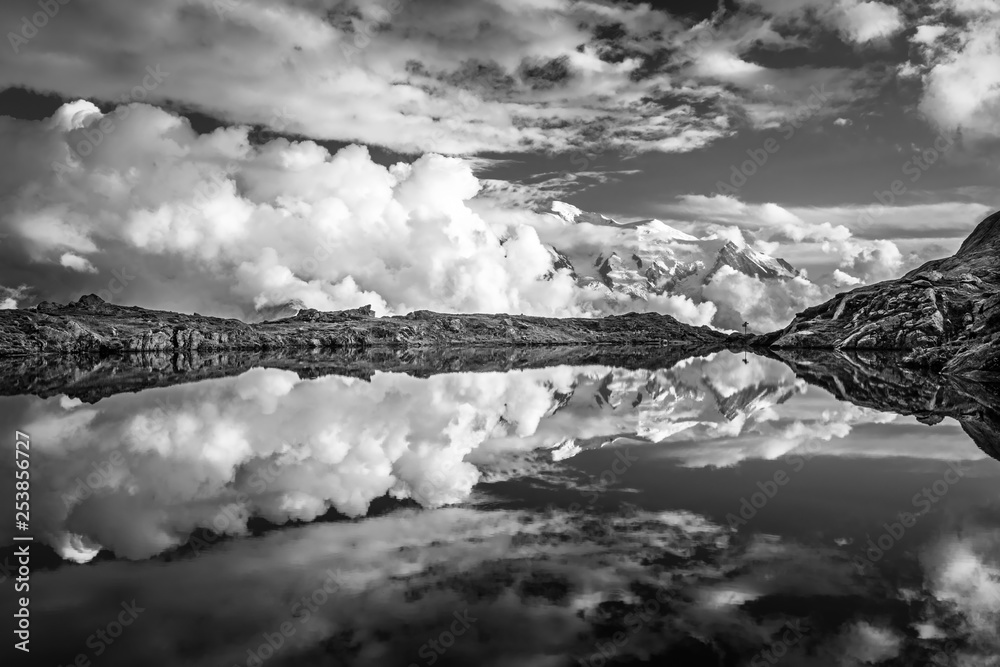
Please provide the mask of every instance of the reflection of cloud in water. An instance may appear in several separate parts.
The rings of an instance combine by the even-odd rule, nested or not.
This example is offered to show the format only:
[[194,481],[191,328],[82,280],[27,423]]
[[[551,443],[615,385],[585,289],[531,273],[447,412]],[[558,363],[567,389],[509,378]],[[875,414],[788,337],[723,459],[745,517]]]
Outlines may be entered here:
[[[989,663],[977,630],[995,639],[995,615],[992,631],[960,597],[982,579],[978,574],[929,568],[929,590],[906,596],[895,591],[906,582],[858,576],[845,551],[790,542],[775,536],[741,537],[693,513],[628,511],[603,516],[448,508],[428,511],[404,511],[355,523],[318,524],[218,546],[197,557],[170,562],[108,562],[32,575],[33,604],[42,637],[60,631],[61,641],[42,645],[40,660],[70,660],[102,614],[110,614],[124,596],[148,609],[101,665],[163,664],[216,665],[245,664],[246,653],[283,622],[293,622],[296,632],[268,665],[406,665],[416,662],[422,645],[448,627],[456,612],[475,619],[468,634],[450,648],[444,665],[566,664],[543,656],[589,658],[611,641],[621,662],[652,660],[654,664],[743,664],[793,626],[805,629],[803,637],[782,658],[789,665],[864,665],[900,655],[910,664],[924,664],[945,645],[944,637],[957,638],[967,665]],[[334,599],[307,614],[297,603],[318,589],[332,570],[342,587]],[[909,618],[946,628],[939,639],[923,639],[901,630]],[[203,616],[213,619],[210,632],[201,624]]]
[[[921,560],[926,573],[925,588],[937,603],[929,609],[925,620],[924,633],[957,635],[964,639],[956,655],[956,664],[963,666],[997,664],[1000,652],[1000,533],[997,529],[997,507],[991,507],[984,516],[958,519],[959,526],[956,533],[946,534],[923,552]],[[994,662],[983,662],[984,657],[991,658]],[[980,524],[983,518],[992,519]]]
[[[144,558],[183,543],[198,526],[240,535],[248,516],[258,515],[277,523],[292,519],[310,521],[331,507],[352,517],[363,514],[372,500],[385,495],[414,499],[427,508],[468,501],[478,481],[561,474],[559,461],[610,443],[663,443],[659,451],[687,466],[733,465],[750,458],[772,459],[811,443],[845,437],[855,425],[889,422],[893,417],[826,399],[810,419],[794,409],[796,400],[816,400],[782,363],[758,358],[745,365],[739,356],[725,353],[658,371],[559,367],[504,373],[452,374],[422,378],[377,372],[370,382],[336,376],[304,381],[288,370],[256,369],[236,377],[113,396],[92,406],[62,399],[3,399],[24,406],[15,426],[33,434],[33,504],[36,526],[64,557],[87,561],[101,545],[126,558]],[[933,455],[942,458],[950,452],[939,444]]]
[[[420,512],[406,511],[353,524],[320,524],[222,545],[196,558],[168,563],[103,563],[38,575],[33,608],[46,624],[63,628],[64,645],[71,648],[93,630],[90,622],[119,591],[149,610],[125,639],[134,648],[158,646],[160,664],[241,665],[247,650],[290,617],[294,603],[317,588],[331,569],[344,584],[340,596],[304,621],[273,664],[319,665],[321,652],[343,664],[405,665],[415,661],[421,645],[445,628],[452,613],[465,611],[476,620],[469,635],[448,652],[449,664],[529,664],[540,655],[590,655],[611,631],[628,631],[629,641],[620,650],[621,657],[657,654],[689,635],[705,636],[705,650],[711,651],[711,635],[725,631],[726,642],[745,651],[766,642],[771,628],[784,622],[779,613],[761,622],[734,606],[713,603],[728,573],[741,572],[740,586],[754,595],[758,584],[766,591],[766,572],[787,558],[779,545],[752,560],[745,559],[746,545],[732,545],[729,531],[688,513],[634,513],[606,518],[560,513],[541,515],[453,508]],[[107,654],[102,665],[129,664],[137,655],[125,648]],[[213,619],[212,636],[202,636],[194,609],[210,610]],[[827,572],[849,586],[850,563],[843,558]],[[642,622],[631,616],[658,600],[658,609]],[[55,646],[47,646],[43,658],[61,659]]]

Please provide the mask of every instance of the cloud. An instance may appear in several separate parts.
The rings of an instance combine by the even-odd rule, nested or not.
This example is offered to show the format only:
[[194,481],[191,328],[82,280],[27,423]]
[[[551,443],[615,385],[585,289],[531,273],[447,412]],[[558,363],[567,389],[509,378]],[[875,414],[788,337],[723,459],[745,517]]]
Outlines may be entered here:
[[967,639],[956,650],[957,664],[966,665],[987,664],[1000,650],[996,629],[1000,616],[998,605],[1000,598],[1000,564],[997,560],[997,534],[995,529],[996,505],[991,503],[982,506],[981,513],[966,513],[950,517],[948,529],[940,531],[939,539],[925,547],[920,554],[920,561],[925,574],[924,586],[931,598],[941,602],[928,611],[926,618],[934,633],[941,633],[940,628],[953,628]]
[[[422,307],[449,312],[521,312],[542,315],[592,314],[598,309],[567,275],[551,272],[551,257],[531,227],[514,224],[495,230],[466,205],[481,189],[469,165],[457,159],[431,155],[387,168],[374,163],[365,149],[354,145],[333,154],[311,141],[293,142],[281,139],[251,148],[245,127],[228,128],[198,137],[183,118],[145,105],[120,107],[106,117],[86,103],[64,106],[51,120],[37,122],[0,119],[0,140],[25,158],[17,174],[7,173],[2,208],[7,239],[0,247],[7,266],[29,272],[38,297],[63,302],[88,292],[106,292],[115,275],[125,275],[125,287],[114,295],[123,303],[228,316],[253,317],[257,309],[293,302],[323,311],[372,304],[378,314],[401,313]],[[116,121],[91,150],[88,134],[106,118]]]
[[918,26],[916,32],[911,38],[912,42],[925,45],[931,45],[940,37],[948,32],[948,27],[940,24],[927,24]]
[[[244,664],[248,655],[284,624],[292,628],[270,660],[276,664],[317,664],[335,654],[340,664],[407,664],[435,654],[428,643],[461,617],[470,622],[448,645],[447,660],[474,665],[485,655],[510,656],[522,665],[533,655],[549,652],[581,655],[596,651],[602,627],[625,627],[622,611],[657,610],[647,622],[627,626],[630,641],[619,650],[623,657],[663,652],[690,633],[718,633],[716,618],[734,616],[730,629],[756,644],[766,644],[766,627],[736,607],[711,612],[704,599],[725,573],[739,573],[744,587],[766,581],[768,568],[796,564],[805,569],[817,559],[792,548],[777,547],[751,561],[729,538],[729,531],[698,515],[682,512],[632,512],[599,517],[557,511],[541,514],[507,510],[483,511],[456,508],[429,512],[401,512],[356,523],[295,528],[259,539],[239,541],[199,556],[170,563],[104,563],[88,566],[88,578],[79,567],[38,573],[39,633],[59,632],[67,640],[38,648],[40,659],[55,665],[68,661],[94,630],[92,618],[112,618],[121,605],[114,591],[126,590],[144,612],[103,657],[109,667],[129,664],[138,655],[146,655],[155,635],[165,639],[160,659],[193,665]],[[661,583],[648,562],[664,552],[676,554],[688,576]],[[202,637],[193,608],[213,613],[215,633]],[[847,563],[838,563],[825,579],[847,584]],[[683,619],[662,627],[669,610],[684,609]],[[185,650],[183,637],[199,637],[197,652]],[[269,575],[256,578],[263,567]]]
[[941,26],[922,27],[914,39],[925,44],[926,71],[923,78],[924,88],[920,109],[941,129],[948,132],[961,131],[969,140],[1000,139],[1000,46],[995,38],[1000,30],[1000,14],[988,7],[990,3],[964,2],[956,4],[955,9],[967,16],[963,26],[947,32],[951,36],[942,44],[941,36],[943,31]]
[[846,630],[843,638],[845,654],[862,664],[876,664],[890,660],[898,656],[902,643],[902,636],[896,631],[890,628],[877,626],[865,621],[861,621],[854,624]]
[[[297,527],[199,549],[197,556],[139,563],[103,562],[32,573],[40,636],[58,634],[67,641],[39,644],[39,660],[64,665],[95,630],[93,618],[115,618],[125,595],[144,611],[102,658],[109,667],[130,665],[156,645],[158,660],[195,666],[242,663],[286,622],[292,629],[268,660],[278,665],[319,665],[335,656],[341,664],[408,664],[421,654],[435,655],[428,645],[458,618],[470,619],[470,627],[448,644],[447,660],[474,665],[485,654],[524,665],[539,655],[601,656],[600,647],[620,660],[651,661],[666,656],[712,655],[712,647],[726,644],[741,659],[770,654],[788,626],[804,630],[804,640],[781,644],[781,657],[793,664],[871,665],[903,654],[927,664],[946,647],[942,642],[913,637],[905,625],[917,619],[936,626],[935,636],[958,644],[948,655],[961,665],[989,664],[996,651],[995,613],[986,594],[977,594],[977,581],[992,591],[996,571],[984,558],[985,535],[976,535],[977,547],[971,552],[946,535],[938,554],[925,554],[902,574],[860,577],[849,561],[850,551],[792,539],[786,535],[734,531],[711,517],[685,511],[653,511],[626,507],[610,512],[525,511],[500,507],[487,511],[468,508],[397,512],[363,521]],[[910,610],[906,615],[879,613],[877,602]],[[212,614],[214,632],[204,633],[204,618],[191,610]],[[832,619],[821,603],[846,610]],[[611,642],[608,632],[625,637],[627,641]],[[184,649],[196,637],[197,652]]]
[[860,285],[862,281],[858,278],[847,273],[839,269],[834,271],[833,277],[835,285],[852,287]]
[[96,273],[97,269],[86,259],[72,253],[67,252],[60,257],[59,262],[62,266],[72,269],[72,270],[87,273]]
[[846,43],[863,45],[883,40],[896,34],[905,27],[904,16],[898,7],[877,1],[839,0],[832,2],[825,0],[754,0],[753,4],[757,5],[774,17],[775,22],[801,29],[814,26],[816,22],[836,32]]
[[[748,204],[729,196],[684,195],[673,204],[663,206],[666,212],[707,223],[731,225],[753,233],[759,241],[780,243],[770,249],[778,256],[790,257],[787,253],[807,254],[812,246],[825,258],[827,271],[839,270],[841,282],[847,271],[855,272],[861,283],[872,283],[900,276],[903,268],[919,261],[918,257],[904,256],[894,241],[886,239],[870,240],[872,235],[880,235],[898,220],[910,234],[919,228],[912,221],[914,214],[932,221],[936,228],[945,224],[939,217],[943,211],[965,210],[986,211],[983,206],[945,204],[920,207],[884,207],[877,210],[857,208],[819,208],[815,209],[787,208],[774,204]],[[810,305],[830,296],[823,283],[818,286],[805,280],[789,285],[789,293],[784,297],[759,281],[744,281],[735,290],[771,313],[763,321],[772,321],[785,308],[797,308]],[[709,298],[726,299],[726,285],[720,281]],[[867,239],[855,236],[854,229],[864,232]],[[879,225],[881,229],[873,230],[865,224]],[[951,230],[956,236],[962,232]]]
[[721,315],[714,320],[717,326],[733,330],[742,329],[742,319],[748,320],[756,331],[772,331],[782,328],[799,312],[810,306],[820,302],[824,299],[823,289],[804,278],[799,277],[786,281],[765,281],[739,272],[728,266],[723,266],[712,278],[704,290],[704,296],[719,307]]
[[[258,124],[312,138],[377,145],[408,153],[474,154],[483,152],[572,151],[584,146],[605,150],[682,152],[696,149],[730,133],[728,112],[722,108],[709,112],[687,103],[663,103],[663,93],[674,86],[669,76],[645,66],[663,40],[672,41],[686,30],[684,23],[648,6],[554,0],[541,3],[510,3],[497,0],[370,3],[346,0],[327,6],[267,1],[168,0],[153,13],[140,12],[119,0],[68,5],[26,44],[0,53],[0,86],[15,85],[77,97],[121,101],[123,91],[129,101],[183,105],[235,123]],[[629,53],[623,58],[603,57],[595,31],[610,24],[621,25],[627,36],[615,44]],[[4,4],[0,17],[5,25],[19,25],[22,10]],[[161,73],[155,87],[143,88],[148,66]],[[85,36],[99,30],[108,39],[96,42]]]
[[883,40],[901,31],[905,26],[901,11],[895,6],[872,1],[862,2],[855,0],[841,0],[833,11],[836,25],[847,40],[859,44],[865,44],[878,40]]
[[31,289],[26,285],[22,285],[15,288],[10,288],[0,284],[0,309],[15,309],[19,307],[19,303],[28,297]]
[[825,244],[832,250],[838,249],[844,259],[841,266],[860,275],[861,282],[872,283],[898,278],[901,274],[904,263],[903,255],[892,241],[876,241],[864,243]]

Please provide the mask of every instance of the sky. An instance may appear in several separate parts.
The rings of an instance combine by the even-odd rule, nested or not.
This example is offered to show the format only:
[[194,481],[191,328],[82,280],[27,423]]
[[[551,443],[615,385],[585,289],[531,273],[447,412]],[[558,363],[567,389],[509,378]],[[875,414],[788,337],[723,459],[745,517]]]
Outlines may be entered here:
[[[0,143],[11,158],[0,174],[0,306],[13,307],[100,292],[123,303],[241,317],[292,301],[327,310],[371,303],[380,315],[423,309],[558,315],[602,314],[609,308],[563,275],[541,281],[551,268],[540,216],[554,198],[625,220],[655,217],[694,234],[737,228],[747,241],[804,269],[817,287],[792,304],[821,300],[842,287],[888,279],[955,250],[979,220],[1000,207],[1000,1],[862,2],[855,0],[744,0],[646,3],[603,0],[387,0],[383,2],[223,0],[16,2],[0,6]],[[703,314],[673,302],[662,309],[700,323]]]

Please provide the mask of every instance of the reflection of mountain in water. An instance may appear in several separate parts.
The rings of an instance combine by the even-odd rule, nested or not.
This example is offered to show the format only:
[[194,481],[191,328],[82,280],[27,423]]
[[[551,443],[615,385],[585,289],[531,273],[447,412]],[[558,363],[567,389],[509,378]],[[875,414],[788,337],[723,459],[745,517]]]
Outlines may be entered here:
[[773,405],[780,405],[797,393],[797,386],[791,385],[757,384],[739,390],[728,396],[723,396],[717,392],[713,392],[720,410],[730,421]]

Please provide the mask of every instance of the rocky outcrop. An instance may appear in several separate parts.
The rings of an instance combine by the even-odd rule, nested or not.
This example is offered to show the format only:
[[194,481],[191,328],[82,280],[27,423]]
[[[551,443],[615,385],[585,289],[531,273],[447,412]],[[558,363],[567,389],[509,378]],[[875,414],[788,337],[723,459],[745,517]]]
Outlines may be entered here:
[[906,352],[901,361],[904,365],[987,380],[1000,380],[1000,216],[1000,212],[983,221],[953,257],[932,261],[900,278],[839,294],[830,301],[802,312],[783,330],[758,338],[756,344],[784,348],[819,348],[843,350],[889,350]]
[[238,320],[151,310],[108,304],[93,294],[67,305],[43,303],[30,310],[0,310],[0,356],[64,354],[165,353],[182,353],[231,350],[293,350],[391,347],[454,346],[617,345],[667,345],[681,349],[700,349],[707,345],[721,346],[725,336],[706,327],[691,327],[665,315],[648,313],[599,318],[548,318],[495,314],[449,315],[420,310],[400,317],[375,317],[370,306],[335,313],[304,309],[293,317],[250,325]]

